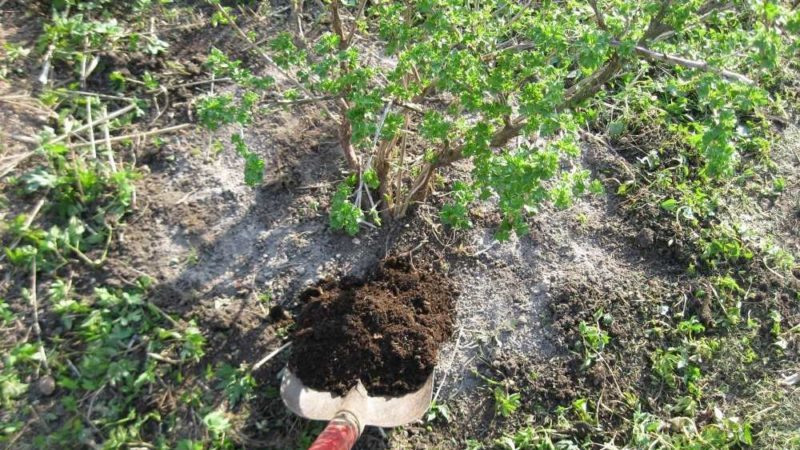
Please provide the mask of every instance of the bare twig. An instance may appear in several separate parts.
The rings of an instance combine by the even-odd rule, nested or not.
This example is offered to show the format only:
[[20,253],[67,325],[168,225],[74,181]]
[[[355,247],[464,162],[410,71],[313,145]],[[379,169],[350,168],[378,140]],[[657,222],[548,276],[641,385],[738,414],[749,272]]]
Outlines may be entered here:
[[165,312],[160,308],[151,302],[148,302],[147,304],[149,308],[150,308],[155,311],[169,322],[176,328],[180,328],[181,326],[176,320],[171,317]]
[[257,46],[254,43],[250,38],[238,25],[235,20],[221,4],[215,3],[217,9],[227,20],[232,27],[247,44],[250,50],[254,51],[284,76],[288,80],[292,82],[303,92],[310,97],[311,95],[310,91],[301,83],[279,66],[275,62],[267,53]]
[[53,53],[55,49],[55,43],[51,43],[47,51],[43,60],[42,69],[37,81],[43,85],[46,85],[48,81],[51,64],[51,60]]
[[151,353],[147,353],[147,356],[155,360],[175,365],[181,365],[180,361],[160,355],[160,354],[149,352]]
[[[750,85],[754,84],[753,80],[741,74],[709,65],[706,61],[698,60],[692,60],[669,54],[652,50],[638,45],[633,48],[636,53],[648,59],[655,60],[694,69],[715,73],[728,80],[735,81]],[[623,45],[618,40],[611,40],[612,45],[617,46]]]
[[[88,54],[84,53],[81,59],[81,76],[80,78],[81,88],[85,90],[87,77],[90,71],[87,68],[87,60]],[[96,160],[97,156],[94,131],[94,127],[89,127],[88,132],[91,156],[93,160]],[[92,116],[92,98],[86,98],[85,105],[87,120],[90,124],[93,121]],[[84,37],[84,51],[86,51],[86,47],[88,47],[88,37]]]
[[327,95],[325,96],[319,96],[313,97],[303,98],[292,100],[278,100],[268,103],[268,105],[276,105],[280,106],[293,105],[299,105],[313,103],[322,101],[335,100],[339,96]]
[[601,30],[608,30],[605,22],[604,16],[602,12],[598,7],[596,0],[589,0],[589,3],[593,10],[595,14],[595,18],[598,26]]
[[[89,144],[92,159],[96,160],[97,156],[94,130],[93,126],[88,128]],[[86,108],[87,120],[92,123],[92,116],[91,99],[86,99]],[[106,123],[106,130],[107,128],[107,121]]]
[[41,329],[39,320],[38,307],[37,284],[37,279],[36,274],[37,270],[36,259],[34,256],[31,263],[30,288],[30,300],[32,305],[34,321],[33,328],[39,344],[39,351],[41,355],[41,359],[47,373],[50,374],[50,369],[47,360],[46,354],[44,350],[44,346],[41,335]]
[[91,417],[93,413],[94,404],[97,398],[107,386],[107,383],[104,383],[99,389],[92,394],[86,414],[86,420],[89,425],[95,430],[99,432],[99,431],[93,423]]
[[[117,170],[112,147],[112,143],[109,130],[108,122],[104,122],[102,128],[104,137],[105,147],[109,164],[113,173],[117,173]],[[107,117],[108,113],[107,108],[103,105],[102,112],[103,117]]]
[[200,86],[208,84],[217,83],[231,82],[232,78],[224,77],[222,78],[213,78],[205,80],[198,81],[179,84],[175,85],[165,86],[162,88],[147,91],[151,94],[155,94],[161,92],[165,89],[168,90],[172,90],[180,88],[193,87]]
[[[31,225],[40,211],[44,204],[46,200],[46,194],[37,202],[33,209],[28,215],[24,223],[24,229],[28,229]],[[8,248],[10,250],[14,250],[18,246],[21,241],[22,237],[17,237],[11,244]],[[5,251],[0,257],[0,263],[7,257]]]
[[429,242],[427,239],[423,239],[418,245],[411,249],[405,252],[398,255],[398,257],[411,256],[413,255],[413,253],[420,249],[426,244]]
[[472,257],[476,257],[481,255],[482,254],[487,252],[493,248],[498,244],[501,243],[497,240],[493,240],[490,244],[481,250],[478,251],[470,255]]
[[270,360],[291,346],[291,342],[287,342],[287,343],[276,349],[260,360],[253,366],[251,372],[255,372],[257,370],[265,364]]
[[295,25],[298,37],[304,48],[307,44],[302,24],[302,17],[304,2],[304,0],[291,0],[290,22]]
[[[18,154],[13,157],[11,162],[1,169],[0,170],[0,178],[4,177],[13,171],[16,166],[27,159],[36,153],[32,151],[29,152]],[[12,139],[18,140],[25,142],[29,142],[21,140],[26,137],[11,135]]]
[[107,99],[112,100],[117,100],[131,102],[134,100],[133,98],[116,95],[105,94],[83,90],[71,90],[60,88],[54,91],[60,95],[77,96],[90,96],[94,97]]
[[[463,332],[463,327],[459,327],[459,331],[455,345],[453,348],[453,352],[449,361],[448,365],[448,369],[452,367],[454,361],[457,353]],[[439,386],[433,398],[432,402],[436,402],[439,397],[441,390],[445,383],[447,376],[448,371],[445,371],[441,381],[439,382]]]
[[103,123],[107,123],[127,113],[136,108],[136,104],[131,104],[101,118],[92,121],[53,139],[45,141],[46,144],[52,144],[62,142],[70,136],[81,133],[89,128],[95,127]]
[[[373,137],[372,148],[373,149],[377,146],[383,126],[393,103],[390,100],[387,104],[383,112],[378,126]],[[362,170],[359,170],[359,185],[356,197],[356,205],[360,207],[361,199],[361,192],[365,188],[370,202],[370,207],[374,208],[375,206],[368,187],[365,184]],[[374,155],[374,151],[372,151],[366,165],[367,171],[371,167]]]
[[[106,140],[107,144],[133,139],[138,139],[174,132],[182,130],[193,126],[192,124],[186,123],[161,129],[153,130],[145,132],[137,133],[114,137],[112,137]],[[68,148],[77,148],[89,145],[90,144],[84,142],[82,143],[69,144]]]
[[92,267],[98,268],[104,263],[107,258],[113,233],[113,229],[107,224],[106,225],[108,232],[104,249],[99,259],[93,260],[90,258],[77,247],[67,242],[67,247],[77,256],[79,260]]
[[351,44],[358,26],[358,21],[361,17],[365,9],[366,4],[368,0],[361,0],[356,14],[354,17],[354,22],[352,26],[349,34],[346,40],[346,45],[348,46]]

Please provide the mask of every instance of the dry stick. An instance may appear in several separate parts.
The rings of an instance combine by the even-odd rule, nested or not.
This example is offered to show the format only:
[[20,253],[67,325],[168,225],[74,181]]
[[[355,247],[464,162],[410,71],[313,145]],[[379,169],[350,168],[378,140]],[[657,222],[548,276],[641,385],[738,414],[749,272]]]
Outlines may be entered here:
[[107,258],[113,233],[113,228],[107,224],[108,234],[103,252],[98,260],[93,260],[90,258],[77,247],[68,243],[67,242],[67,247],[83,262],[88,265],[96,268],[101,266]]
[[151,302],[148,302],[147,305],[158,313],[168,321],[175,327],[177,328],[181,328],[180,324],[179,323],[160,308]]
[[226,18],[228,22],[240,36],[247,43],[249,48],[255,51],[264,59],[273,66],[285,77],[301,89],[305,94],[310,96],[311,94],[305,86],[294,78],[283,69],[277,65],[273,59],[265,52],[255,45],[245,32],[240,28],[234,19],[218,2],[215,5],[218,11]]
[[95,127],[103,123],[106,123],[129,112],[135,108],[136,104],[131,104],[112,113],[102,118],[92,121],[44,143],[51,144],[58,143],[66,139],[72,135],[80,133],[89,128]]
[[38,80],[42,85],[46,85],[48,81],[51,63],[50,63],[52,55],[55,49],[55,44],[51,43],[45,55],[43,62],[42,70],[38,79]]
[[[88,131],[89,139],[90,153],[93,160],[97,160],[97,155],[95,138],[94,129],[93,127],[89,127]],[[87,120],[92,123],[92,118],[91,99],[87,99],[86,104],[86,108]]]
[[99,433],[99,429],[94,425],[91,418],[93,411],[94,405],[98,396],[99,396],[106,387],[108,383],[104,383],[99,389],[92,394],[89,405],[87,409],[86,416],[86,421],[95,431]]
[[[366,188],[366,190],[370,203],[370,207],[374,208],[375,206],[369,190],[369,186],[365,186],[363,174],[361,170],[359,170],[359,185],[356,197],[356,205],[360,208],[362,189]],[[374,149],[379,141],[380,135],[389,111],[390,111],[392,104],[390,100],[386,106],[381,117],[380,121],[373,138],[372,147]],[[371,153],[366,166],[368,171],[372,163],[374,153]]]
[[46,109],[39,100],[31,97],[27,94],[23,95],[12,95],[4,97],[0,97],[0,102],[2,102],[29,109],[38,113],[46,115],[50,118],[56,119],[60,116],[50,109]]
[[346,40],[346,45],[348,46],[351,44],[357,29],[358,21],[363,13],[367,2],[366,0],[361,0],[359,6],[358,10],[354,18],[354,22],[351,29],[349,34]]
[[134,98],[115,95],[105,94],[95,92],[91,92],[83,90],[70,90],[61,88],[56,90],[57,93],[62,94],[76,96],[91,96],[101,98],[131,102],[135,99]]
[[33,327],[39,344],[39,350],[43,364],[48,375],[50,374],[50,369],[47,360],[41,336],[41,328],[39,322],[38,308],[37,287],[36,273],[37,269],[36,262],[36,258],[34,257],[31,263],[31,272],[30,281],[31,285],[30,292],[30,298],[33,308],[34,323]]
[[291,346],[291,342],[287,342],[287,343],[278,348],[266,356],[255,364],[250,372],[254,372],[257,370],[271,359],[278,355],[283,351]]
[[[45,202],[46,198],[46,193],[36,204],[31,212],[25,220],[23,229],[28,229],[31,225],[35,219]],[[18,246],[21,241],[22,237],[17,237],[8,248],[10,250],[14,250]],[[0,263],[6,258],[7,253],[3,253],[0,257]]]
[[[227,77],[219,78],[213,78],[211,79],[198,81],[185,83],[176,85],[172,85],[163,87],[163,89],[171,90],[181,88],[201,86],[203,85],[215,83],[230,82],[233,80]],[[151,94],[161,92],[162,90],[160,87],[159,89],[154,89],[147,92]]]
[[[451,368],[455,359],[463,332],[463,327],[459,327],[459,332],[450,360],[448,364],[448,370]],[[447,378],[447,372],[445,372],[439,384],[439,386],[433,398],[432,403],[436,402],[438,398],[442,388],[444,385]]]
[[298,35],[301,42],[303,46],[307,46],[307,43],[302,24],[302,13],[304,0],[293,0],[291,3],[291,10],[290,15],[293,19],[294,25],[296,26]]
[[[689,68],[712,72],[717,74],[726,79],[739,82],[750,85],[754,84],[753,80],[741,74],[727,70],[714,67],[710,65],[705,61],[699,60],[692,60],[669,54],[652,50],[642,46],[633,46],[636,53],[646,58],[678,65]],[[619,47],[622,43],[616,40],[612,40],[611,44]]]
[[160,354],[149,352],[151,353],[147,353],[147,356],[155,360],[175,365],[180,365],[180,361],[160,355]]
[[607,30],[607,27],[605,21],[604,15],[602,11],[597,4],[597,0],[589,0],[589,3],[593,10],[595,14],[595,18],[598,26],[601,30]]
[[274,105],[278,106],[295,105],[299,105],[317,102],[322,101],[334,100],[340,98],[340,97],[332,95],[328,95],[326,96],[322,96],[303,98],[292,100],[278,100],[271,102],[267,103],[268,106]]
[[[108,161],[112,171],[112,173],[116,173],[117,171],[112,148],[109,128],[108,121],[103,123],[102,129],[104,136],[105,146],[107,154]],[[102,108],[102,113],[103,117],[107,117],[108,113],[105,105]]]
[[[86,79],[88,75],[87,70],[87,56],[85,53],[81,59],[81,88],[85,90],[86,88]],[[96,146],[95,142],[94,129],[93,127],[89,127],[88,132],[90,144],[90,153],[93,160],[97,160]],[[93,119],[92,120],[91,98],[86,98],[86,103],[85,107],[88,122],[91,123]],[[88,44],[88,37],[85,37],[84,42],[84,52]]]
[[[106,141],[106,144],[123,141],[130,139],[139,139],[157,135],[169,133],[182,130],[193,126],[193,124],[185,123],[161,129],[153,130],[145,132],[135,133],[121,136],[111,137]],[[87,146],[89,143],[82,142],[84,143],[75,143],[68,146],[70,148],[75,148]]]

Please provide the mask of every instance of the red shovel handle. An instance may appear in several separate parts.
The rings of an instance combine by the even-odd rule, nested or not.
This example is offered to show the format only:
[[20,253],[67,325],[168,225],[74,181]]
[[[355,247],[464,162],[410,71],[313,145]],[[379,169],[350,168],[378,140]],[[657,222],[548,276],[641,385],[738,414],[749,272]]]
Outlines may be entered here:
[[360,432],[359,426],[354,417],[348,413],[340,413],[328,424],[309,449],[310,450],[350,450],[358,439]]

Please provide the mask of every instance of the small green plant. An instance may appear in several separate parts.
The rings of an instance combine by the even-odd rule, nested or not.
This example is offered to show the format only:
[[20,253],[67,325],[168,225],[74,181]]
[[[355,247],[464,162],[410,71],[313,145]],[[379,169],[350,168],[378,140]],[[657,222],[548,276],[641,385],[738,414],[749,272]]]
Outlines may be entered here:
[[210,432],[217,442],[224,442],[226,433],[228,432],[231,426],[230,421],[224,411],[218,410],[213,410],[203,416],[202,421],[208,430]]
[[14,319],[15,316],[4,299],[0,298],[0,325],[5,325]]
[[503,417],[509,417],[515,413],[521,404],[521,395],[518,393],[510,393],[504,388],[500,386],[495,386],[493,393],[494,393],[495,409],[496,413]]
[[243,401],[249,400],[253,395],[256,384],[255,380],[251,374],[244,368],[235,368],[227,364],[224,364],[216,371],[215,376],[218,380],[218,389],[222,389],[225,393],[231,405],[234,406]]
[[425,417],[425,421],[429,423],[439,421],[446,422],[444,423],[450,422],[450,411],[448,407],[444,404],[438,403],[434,400],[431,404]]
[[561,449],[570,450],[579,448],[575,444],[568,440],[554,440],[554,430],[544,428],[524,427],[512,433],[505,434],[494,442],[502,450],[552,450]]
[[602,310],[598,310],[593,316],[595,321],[595,325],[590,325],[583,321],[579,323],[578,331],[581,338],[581,346],[583,350],[583,361],[582,366],[584,369],[589,367],[595,360],[599,358],[602,352],[611,339],[607,332],[603,330],[600,326],[601,321],[608,324],[612,321],[611,316],[607,314],[604,314]]
[[360,228],[360,224],[364,223],[364,212],[349,199],[352,195],[352,188],[346,184],[342,184],[337,189],[331,201],[330,218],[330,227],[336,230],[343,230],[351,235],[357,234]]

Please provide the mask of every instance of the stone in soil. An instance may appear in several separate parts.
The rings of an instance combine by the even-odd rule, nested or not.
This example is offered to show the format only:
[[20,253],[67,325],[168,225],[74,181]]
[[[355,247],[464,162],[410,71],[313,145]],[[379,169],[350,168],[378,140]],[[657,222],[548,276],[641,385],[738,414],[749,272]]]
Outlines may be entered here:
[[305,303],[297,320],[297,328],[293,335],[293,351],[288,365],[307,387],[343,395],[361,381],[371,395],[401,395],[419,389],[431,374],[435,366],[440,345],[451,336],[454,320],[454,305],[458,294],[453,285],[445,276],[425,267],[412,268],[406,259],[396,258],[381,262],[373,273],[362,279],[347,276],[339,281],[327,280],[303,292],[300,297]]

